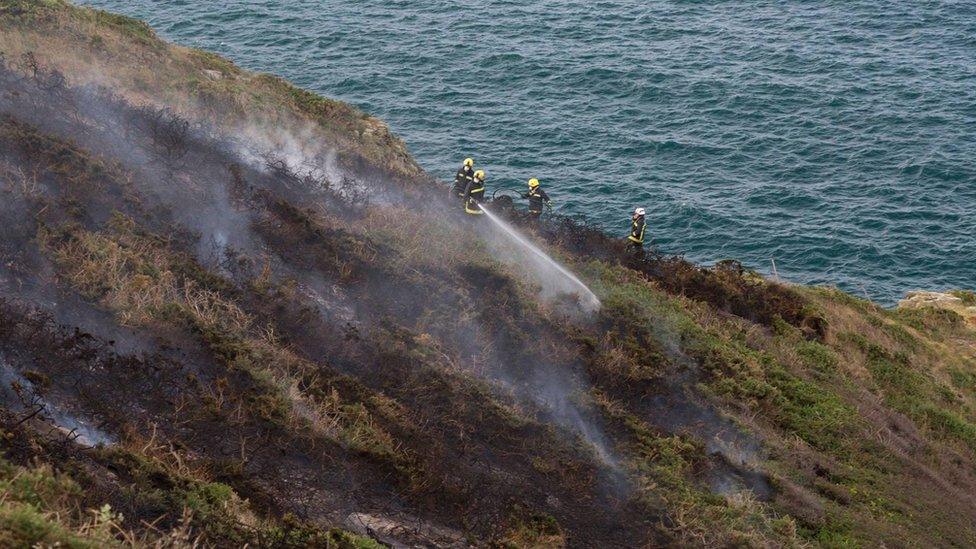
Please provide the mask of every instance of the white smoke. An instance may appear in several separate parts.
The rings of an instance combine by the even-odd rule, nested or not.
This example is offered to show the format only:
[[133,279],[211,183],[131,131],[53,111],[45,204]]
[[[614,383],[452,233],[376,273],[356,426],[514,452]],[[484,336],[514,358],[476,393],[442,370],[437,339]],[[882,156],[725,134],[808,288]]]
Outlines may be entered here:
[[0,402],[14,412],[29,414],[39,410],[35,417],[53,425],[77,443],[84,446],[112,446],[115,442],[114,437],[92,425],[88,422],[58,407],[38,394],[33,384],[16,370],[0,354]]

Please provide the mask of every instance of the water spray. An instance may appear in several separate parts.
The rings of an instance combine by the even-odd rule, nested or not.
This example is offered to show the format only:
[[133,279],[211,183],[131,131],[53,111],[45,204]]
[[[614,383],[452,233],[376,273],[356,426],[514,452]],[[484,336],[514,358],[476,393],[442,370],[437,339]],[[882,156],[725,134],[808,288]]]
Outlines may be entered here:
[[554,260],[547,254],[530,242],[507,223],[479,203],[478,206],[494,224],[501,228],[504,234],[523,248],[529,251],[547,267],[553,269],[568,281],[573,289],[572,292],[580,298],[580,304],[585,311],[590,312],[598,310],[602,305],[597,297],[580,279]]

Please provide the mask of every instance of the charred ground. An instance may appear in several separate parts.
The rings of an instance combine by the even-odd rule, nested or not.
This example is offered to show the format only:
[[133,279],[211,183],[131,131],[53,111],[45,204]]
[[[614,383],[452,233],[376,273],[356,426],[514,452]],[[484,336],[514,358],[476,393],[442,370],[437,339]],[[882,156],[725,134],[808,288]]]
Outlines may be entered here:
[[622,242],[570,219],[552,218],[539,225],[507,211],[509,219],[583,278],[604,302],[600,312],[580,315],[570,298],[540,300],[537,280],[509,257],[496,254],[489,228],[465,217],[377,120],[268,76],[247,73],[210,54],[167,45],[139,22],[58,2],[0,2],[0,214],[0,365],[3,381],[0,540],[5,544],[282,546],[465,545],[553,546],[750,545],[972,544],[976,485],[976,333],[958,314],[938,309],[888,311],[830,289],[794,287],[767,281],[732,261],[704,269],[677,257],[631,256]]

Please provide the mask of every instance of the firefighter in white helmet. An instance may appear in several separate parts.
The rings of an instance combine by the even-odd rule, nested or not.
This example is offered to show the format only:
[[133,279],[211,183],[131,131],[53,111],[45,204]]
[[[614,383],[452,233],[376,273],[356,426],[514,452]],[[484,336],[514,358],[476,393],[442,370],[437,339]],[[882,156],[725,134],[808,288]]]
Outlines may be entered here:
[[632,218],[632,224],[630,234],[628,237],[628,241],[633,249],[643,251],[645,225],[645,208],[639,207],[635,209]]

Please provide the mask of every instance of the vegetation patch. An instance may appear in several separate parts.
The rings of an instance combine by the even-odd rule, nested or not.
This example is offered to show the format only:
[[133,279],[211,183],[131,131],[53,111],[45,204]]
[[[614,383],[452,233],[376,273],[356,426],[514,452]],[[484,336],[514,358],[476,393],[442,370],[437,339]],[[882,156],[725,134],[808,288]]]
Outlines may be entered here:
[[565,536],[556,519],[550,515],[544,514],[527,514],[517,510],[512,520],[513,525],[511,530],[502,543],[503,547],[514,549],[531,548],[535,549],[550,548],[560,548],[566,546]]
[[976,291],[966,290],[953,290],[947,293],[958,298],[962,301],[965,306],[976,306]]
[[[131,546],[380,547],[376,541],[331,528],[331,519],[393,507],[416,524],[409,534],[449,531],[453,539],[515,547],[669,545],[704,546],[976,545],[970,486],[976,453],[976,342],[957,314],[936,310],[887,310],[834,289],[780,285],[731,260],[705,268],[678,257],[632,253],[623,241],[566,217],[527,219],[509,210],[510,220],[589,285],[604,304],[593,316],[576,313],[571,299],[551,300],[517,264],[499,261],[478,220],[465,217],[382,123],[350,106],[296,88],[273,76],[252,74],[211,53],[166,45],[138,21],[50,0],[21,2],[0,2],[0,30],[7,56],[0,70],[0,209],[10,222],[0,228],[0,436],[7,461],[0,464],[0,546]],[[72,421],[113,435],[110,448],[87,448],[71,433]],[[256,158],[221,135],[256,138],[258,148],[289,150]],[[203,258],[211,234],[219,259]],[[94,74],[111,92],[87,86]]]
[[695,473],[707,460],[701,445],[685,437],[657,433],[644,422],[626,411],[625,407],[598,392],[594,400],[630,434],[633,453],[629,463],[638,479],[638,491],[635,497],[650,510],[666,513],[668,526],[675,538],[684,543],[697,543],[711,546],[734,545],[750,545],[764,540],[784,544],[797,543],[797,531],[794,521],[788,517],[779,517],[771,510],[745,493],[724,497],[709,493],[694,480]]

